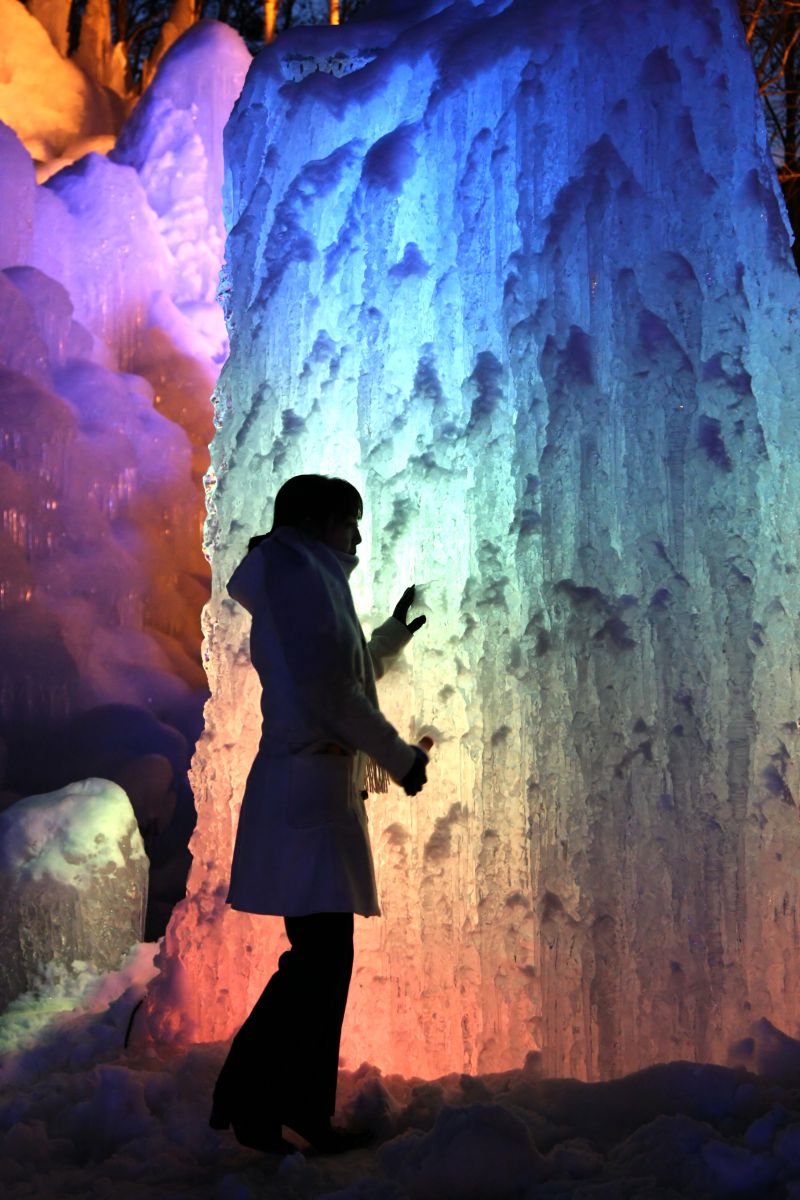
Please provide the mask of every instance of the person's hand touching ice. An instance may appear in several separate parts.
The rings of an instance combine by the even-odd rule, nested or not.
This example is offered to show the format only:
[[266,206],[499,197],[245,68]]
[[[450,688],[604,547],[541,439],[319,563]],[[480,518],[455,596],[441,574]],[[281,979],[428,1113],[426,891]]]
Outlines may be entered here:
[[416,756],[414,764],[400,782],[406,794],[412,796],[421,791],[427,781],[426,768],[429,760],[427,753],[418,745],[413,747]]
[[[400,782],[407,795],[416,795],[421,791],[427,781],[426,768],[429,760],[427,751],[431,749],[433,742],[431,738],[423,737],[419,744],[413,747],[416,756],[414,764]],[[405,626],[408,631],[412,635],[424,625],[427,619],[425,615],[418,616],[409,621],[408,616],[410,608],[414,601],[416,592],[415,585],[411,584],[403,593],[393,612],[393,617]]]
[[394,618],[402,623],[412,635],[425,624],[427,619],[425,615],[421,615],[409,621],[408,616],[409,610],[415,599],[415,585],[411,584],[404,592],[396,606],[392,614]]

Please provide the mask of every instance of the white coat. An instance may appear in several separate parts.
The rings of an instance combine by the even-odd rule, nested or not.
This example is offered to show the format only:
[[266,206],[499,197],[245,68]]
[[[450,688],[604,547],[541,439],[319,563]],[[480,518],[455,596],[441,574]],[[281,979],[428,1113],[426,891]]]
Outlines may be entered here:
[[[246,783],[234,849],[228,903],[237,910],[253,913],[297,916],[320,912],[354,912],[365,916],[380,915],[363,793],[365,755],[370,755],[397,782],[412,768],[416,754],[378,710],[371,655],[380,676],[383,661],[396,654],[412,635],[393,617],[376,630],[368,648],[353,605],[347,575],[356,561],[291,528],[281,527],[248,554],[229,581],[228,592],[252,614],[251,659],[262,683],[263,730],[260,746]],[[335,743],[348,754],[319,753],[320,748]]]

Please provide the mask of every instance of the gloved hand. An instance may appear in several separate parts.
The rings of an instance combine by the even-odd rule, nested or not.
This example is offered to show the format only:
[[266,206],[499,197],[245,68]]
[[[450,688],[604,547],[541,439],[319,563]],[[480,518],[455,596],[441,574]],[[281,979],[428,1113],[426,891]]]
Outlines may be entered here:
[[426,771],[428,756],[417,746],[413,746],[416,756],[416,760],[410,769],[400,782],[407,795],[416,795],[424,786],[427,780]]
[[421,626],[425,624],[427,619],[425,615],[421,615],[408,622],[408,612],[410,607],[414,600],[415,594],[415,585],[412,585],[405,590],[400,600],[397,604],[393,612],[393,617],[401,622],[408,630],[412,634],[416,632]]

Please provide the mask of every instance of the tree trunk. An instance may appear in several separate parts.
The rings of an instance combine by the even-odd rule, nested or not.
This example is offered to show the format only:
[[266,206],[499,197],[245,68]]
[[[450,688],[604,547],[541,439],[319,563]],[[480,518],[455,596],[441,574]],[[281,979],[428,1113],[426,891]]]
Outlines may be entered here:
[[798,159],[798,125],[800,114],[798,107],[798,91],[797,48],[792,39],[797,37],[800,26],[800,14],[793,9],[782,14],[781,49],[784,58],[783,89],[784,112],[783,161],[780,177],[788,213],[795,236],[793,251],[795,261],[800,271],[800,163]]

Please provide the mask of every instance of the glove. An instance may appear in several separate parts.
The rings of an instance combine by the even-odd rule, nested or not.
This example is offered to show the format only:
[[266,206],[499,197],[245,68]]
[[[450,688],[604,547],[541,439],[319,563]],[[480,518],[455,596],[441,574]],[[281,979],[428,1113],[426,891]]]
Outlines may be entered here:
[[416,795],[424,786],[427,780],[426,773],[426,768],[428,761],[428,756],[417,746],[413,746],[416,757],[414,764],[400,782],[407,795]]

